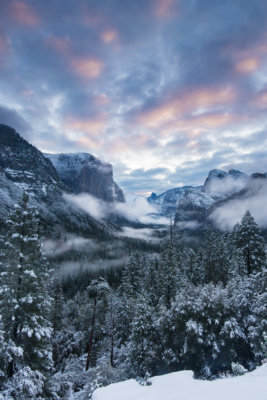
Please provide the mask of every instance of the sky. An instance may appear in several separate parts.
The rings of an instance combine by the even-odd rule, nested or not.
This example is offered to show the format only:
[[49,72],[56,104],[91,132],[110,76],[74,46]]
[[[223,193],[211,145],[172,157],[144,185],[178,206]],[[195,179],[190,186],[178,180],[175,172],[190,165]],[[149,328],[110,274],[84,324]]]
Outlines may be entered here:
[[31,0],[0,0],[0,122],[10,125],[43,152],[57,153],[66,152],[88,152],[113,165],[115,179],[125,192],[147,194],[152,191],[158,194],[168,189],[188,184],[202,184],[210,169],[219,168],[225,170],[236,168],[248,173],[267,171],[267,0]]

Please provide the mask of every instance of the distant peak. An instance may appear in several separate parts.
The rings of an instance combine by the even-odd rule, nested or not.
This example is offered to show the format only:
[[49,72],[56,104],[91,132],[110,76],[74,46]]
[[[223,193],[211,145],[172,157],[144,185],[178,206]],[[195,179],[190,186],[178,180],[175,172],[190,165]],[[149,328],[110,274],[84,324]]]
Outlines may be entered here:
[[155,192],[152,192],[150,196],[148,198],[149,200],[153,200],[153,199],[157,198],[157,196]]

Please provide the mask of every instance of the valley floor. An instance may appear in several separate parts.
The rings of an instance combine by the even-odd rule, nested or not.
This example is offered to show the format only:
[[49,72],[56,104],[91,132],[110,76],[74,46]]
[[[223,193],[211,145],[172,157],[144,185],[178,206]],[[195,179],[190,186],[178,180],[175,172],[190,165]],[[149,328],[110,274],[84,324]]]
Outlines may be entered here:
[[106,387],[97,389],[93,395],[93,400],[227,400],[262,400],[267,399],[267,362],[252,372],[238,377],[219,379],[213,381],[197,380],[193,379],[193,371],[181,371],[151,378],[152,385],[148,386],[142,386],[133,379],[115,384],[112,384]]

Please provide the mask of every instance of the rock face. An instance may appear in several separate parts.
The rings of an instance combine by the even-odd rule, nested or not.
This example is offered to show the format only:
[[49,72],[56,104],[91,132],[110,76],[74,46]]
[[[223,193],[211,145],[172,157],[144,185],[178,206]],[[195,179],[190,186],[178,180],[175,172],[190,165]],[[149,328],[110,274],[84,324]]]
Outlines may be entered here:
[[112,165],[101,161],[92,155],[85,153],[75,153],[73,154],[46,154],[46,156],[52,163],[57,171],[60,178],[68,188],[70,188],[75,194],[84,193],[88,193],[106,202],[126,202],[122,191],[118,185],[113,181],[113,170]]

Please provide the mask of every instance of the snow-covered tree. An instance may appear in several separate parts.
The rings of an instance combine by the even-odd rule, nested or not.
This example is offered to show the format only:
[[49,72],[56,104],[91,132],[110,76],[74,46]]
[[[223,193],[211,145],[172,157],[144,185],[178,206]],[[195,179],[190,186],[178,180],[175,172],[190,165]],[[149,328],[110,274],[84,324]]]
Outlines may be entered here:
[[2,321],[5,341],[9,349],[9,360],[6,373],[11,378],[21,367],[26,367],[34,371],[38,371],[42,374],[48,371],[52,366],[51,335],[51,324],[49,320],[51,303],[51,299],[48,293],[47,285],[49,274],[48,263],[41,251],[40,228],[38,212],[28,205],[28,195],[24,194],[21,203],[15,207],[15,211],[11,214],[7,221],[9,228],[6,238],[6,249],[4,257],[4,270],[1,277],[2,281],[0,312],[2,316]]
[[226,284],[229,278],[229,273],[230,263],[227,248],[227,243],[226,236],[222,235],[211,227],[209,227],[207,231],[206,231],[197,256],[197,265],[196,272],[199,277],[199,283],[201,282],[205,284],[212,282],[216,284],[221,283]]
[[241,224],[236,228],[237,234],[237,245],[242,251],[244,259],[246,264],[247,270],[247,274],[255,273],[261,271],[266,264],[266,258],[264,246],[264,241],[262,236],[261,236],[259,228],[253,217],[249,211],[247,211],[242,219]]
[[127,357],[130,374],[134,376],[144,377],[147,372],[151,373],[155,367],[155,361],[157,354],[157,348],[155,332],[153,325],[152,310],[143,296],[138,299],[138,303],[135,317],[132,322],[131,327],[131,334],[129,338]]

